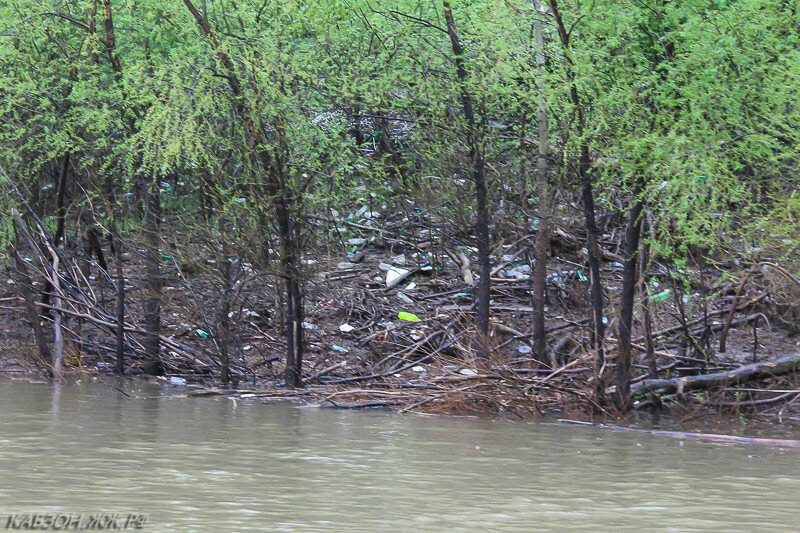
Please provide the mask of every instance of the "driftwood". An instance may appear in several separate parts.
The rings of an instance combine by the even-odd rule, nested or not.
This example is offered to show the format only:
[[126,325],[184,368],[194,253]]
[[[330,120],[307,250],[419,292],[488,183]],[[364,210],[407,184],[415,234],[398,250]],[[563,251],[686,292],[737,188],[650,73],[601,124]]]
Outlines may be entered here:
[[782,357],[774,361],[747,365],[728,371],[669,379],[651,379],[643,381],[631,387],[631,394],[636,395],[650,392],[655,393],[669,393],[676,392],[681,393],[689,390],[706,389],[751,381],[789,373],[800,369],[800,353]]
[[580,421],[564,419],[558,421],[563,424],[588,426],[616,431],[628,432],[645,433],[658,436],[725,443],[754,444],[769,445],[785,447],[800,448],[800,440],[776,439],[761,438],[732,435],[687,432],[654,430],[648,430],[616,426]]

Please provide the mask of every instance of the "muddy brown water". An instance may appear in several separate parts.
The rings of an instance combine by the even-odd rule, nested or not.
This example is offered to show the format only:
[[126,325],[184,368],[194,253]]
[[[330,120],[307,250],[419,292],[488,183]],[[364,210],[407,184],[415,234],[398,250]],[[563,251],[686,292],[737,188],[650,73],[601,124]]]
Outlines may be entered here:
[[132,382],[120,385],[127,395],[100,383],[54,385],[0,380],[0,529],[12,513],[140,512],[151,515],[144,531],[187,532],[290,531],[800,531],[800,450],[737,444],[725,446],[642,434],[618,433],[594,428],[473,418],[403,415],[376,410],[358,412],[305,408],[290,404],[220,398],[171,398],[179,389]]

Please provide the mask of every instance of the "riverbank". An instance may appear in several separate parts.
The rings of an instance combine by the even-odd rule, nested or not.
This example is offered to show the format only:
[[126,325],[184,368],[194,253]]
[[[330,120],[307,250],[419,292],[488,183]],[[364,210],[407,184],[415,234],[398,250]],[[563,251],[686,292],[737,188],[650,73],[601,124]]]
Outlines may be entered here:
[[[218,389],[222,366],[220,347],[224,338],[232,380],[223,387],[276,397],[307,397],[322,405],[349,408],[384,406],[395,409],[447,413],[486,412],[525,417],[557,412],[616,415],[613,405],[597,396],[596,354],[589,342],[587,282],[578,229],[556,231],[547,279],[548,361],[538,361],[532,355],[530,238],[518,238],[498,248],[493,275],[489,358],[478,357],[474,329],[475,275],[469,258],[475,251],[468,245],[451,244],[420,230],[419,220],[371,217],[336,228],[338,243],[316,251],[304,264],[306,299],[304,330],[306,353],[302,369],[303,387],[297,391],[282,390],[284,345],[281,289],[271,272],[250,263],[236,262],[235,295],[228,300],[228,329],[223,338],[217,254],[193,242],[174,242],[162,251],[161,354],[157,374]],[[638,317],[632,346],[641,352],[633,366],[634,409],[670,407],[687,416],[762,416],[780,423],[800,416],[800,384],[794,376],[798,341],[792,300],[797,290],[776,263],[760,261],[740,275],[742,264],[706,262],[677,269],[672,264],[653,262],[647,273],[651,324],[648,338]],[[113,305],[116,294],[111,283],[90,266],[86,278],[95,300],[90,309],[68,301],[64,308],[65,370],[102,375],[116,369]],[[5,316],[0,343],[4,371],[47,375],[48,364],[38,359],[18,282],[10,276],[0,297]],[[613,394],[619,290],[623,269],[614,250],[605,248],[602,269],[608,299],[603,394]],[[126,310],[125,369],[130,374],[152,373],[142,341],[143,308],[129,304]],[[128,302],[145,301],[143,256],[129,253],[124,259]],[[51,337],[53,322],[44,305],[40,327]],[[784,361],[780,375],[770,376],[775,361]],[[718,353],[722,336],[726,338],[726,352]],[[718,374],[719,380],[704,382],[703,376]]]

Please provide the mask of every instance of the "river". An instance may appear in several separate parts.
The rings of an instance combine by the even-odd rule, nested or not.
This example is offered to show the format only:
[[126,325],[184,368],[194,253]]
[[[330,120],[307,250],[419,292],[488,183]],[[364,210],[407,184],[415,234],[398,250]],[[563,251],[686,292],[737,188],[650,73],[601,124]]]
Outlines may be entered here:
[[797,531],[800,526],[800,451],[772,446],[720,445],[635,433],[617,433],[595,428],[464,417],[402,415],[382,410],[352,411],[306,408],[290,404],[220,398],[173,398],[179,389],[132,381],[121,383],[119,389],[97,382],[57,385],[0,380],[0,528],[12,513],[140,513],[150,515],[144,531],[173,532],[308,531]]

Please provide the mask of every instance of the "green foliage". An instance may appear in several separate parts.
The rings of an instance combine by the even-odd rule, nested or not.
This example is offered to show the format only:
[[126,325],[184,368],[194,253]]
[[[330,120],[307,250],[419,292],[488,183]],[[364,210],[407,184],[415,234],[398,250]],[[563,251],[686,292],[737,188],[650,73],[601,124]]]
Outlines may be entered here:
[[[222,50],[230,57],[242,86],[243,97],[233,99],[223,66],[182,2],[112,2],[117,49],[106,50],[102,9],[94,13],[94,1],[17,0],[0,4],[0,162],[23,187],[40,213],[53,204],[58,161],[70,153],[73,174],[86,196],[75,201],[100,209],[96,186],[87,176],[94,170],[136,227],[139,185],[154,180],[186,184],[164,195],[166,213],[191,224],[204,194],[213,199],[216,216],[228,216],[243,230],[273,213],[256,153],[263,147],[282,161],[285,187],[306,210],[327,213],[332,206],[350,206],[368,199],[391,206],[400,195],[415,195],[470,227],[472,212],[461,96],[439,2],[385,0],[368,4],[340,0],[312,3],[297,0],[244,3],[222,0],[204,4]],[[654,224],[651,240],[654,252],[680,263],[694,246],[725,251],[744,245],[786,257],[796,254],[800,200],[798,175],[800,46],[797,3],[753,0],[670,2],[572,0],[558,5],[570,31],[570,50],[561,50],[549,10],[532,2],[493,2],[479,0],[454,4],[454,14],[466,53],[466,90],[474,96],[494,207],[523,191],[535,168],[535,110],[543,98],[551,117],[550,144],[564,191],[575,193],[574,168],[580,143],[589,140],[592,170],[600,179],[600,205],[611,209],[630,201],[634,180],[640,180]],[[546,75],[536,69],[532,25],[538,17],[545,24]],[[252,146],[238,108],[262,128],[265,146]],[[586,122],[585,139],[576,136],[579,110]],[[574,83],[583,107],[575,109],[569,94]],[[120,59],[121,74],[112,70],[111,52]],[[7,219],[0,234],[9,235]]]

